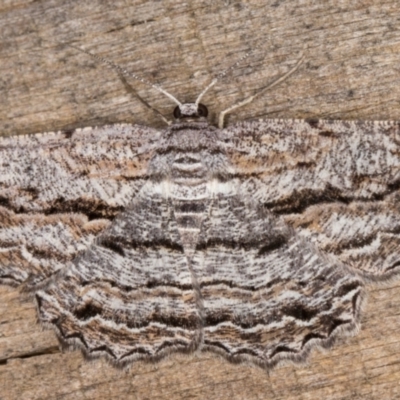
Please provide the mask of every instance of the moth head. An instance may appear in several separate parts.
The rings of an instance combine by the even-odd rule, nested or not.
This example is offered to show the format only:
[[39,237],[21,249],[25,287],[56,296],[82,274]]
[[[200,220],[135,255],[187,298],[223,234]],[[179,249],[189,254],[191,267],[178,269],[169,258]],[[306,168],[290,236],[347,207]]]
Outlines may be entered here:
[[206,118],[208,114],[208,110],[206,106],[200,103],[199,104],[195,103],[184,103],[186,104],[181,104],[175,107],[173,114],[175,119],[192,118],[190,119],[202,118],[200,117]]

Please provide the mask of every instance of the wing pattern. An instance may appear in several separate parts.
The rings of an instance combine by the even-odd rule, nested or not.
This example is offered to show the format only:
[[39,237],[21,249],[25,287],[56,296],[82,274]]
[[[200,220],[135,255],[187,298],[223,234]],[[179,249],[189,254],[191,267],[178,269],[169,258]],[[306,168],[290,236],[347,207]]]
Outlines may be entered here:
[[64,345],[81,348],[88,357],[104,355],[116,365],[124,365],[137,359],[154,360],[175,351],[190,352],[197,349],[214,351],[235,362],[246,360],[268,368],[285,359],[302,361],[314,345],[329,347],[340,333],[356,331],[367,280],[385,280],[397,274],[400,267],[400,130],[397,122],[271,120],[242,123],[220,131],[203,121],[177,123],[160,133],[147,128],[125,125],[76,132],[71,136],[63,134],[4,139],[0,143],[1,158],[0,171],[0,278],[3,283],[20,284],[35,292],[41,322],[54,328]]
[[87,128],[68,133],[51,133],[4,138],[0,138],[0,279],[4,282],[14,285],[25,283],[26,289],[33,288],[63,266],[91,244],[94,239],[110,222],[134,197],[146,180],[146,167],[154,145],[157,141],[159,132],[149,128],[127,125],[116,125],[100,128]]

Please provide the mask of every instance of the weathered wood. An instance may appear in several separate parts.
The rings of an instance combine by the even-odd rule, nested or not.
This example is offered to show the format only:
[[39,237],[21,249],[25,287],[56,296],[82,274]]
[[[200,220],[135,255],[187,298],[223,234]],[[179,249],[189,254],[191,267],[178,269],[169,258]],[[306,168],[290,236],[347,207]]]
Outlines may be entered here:
[[[193,100],[213,76],[236,61],[249,49],[256,50],[213,89],[203,100],[216,113],[252,93],[292,66],[303,50],[307,60],[293,77],[230,117],[228,122],[254,118],[277,118],[400,119],[399,103],[400,99],[399,71],[400,33],[398,26],[399,4],[396,0],[339,2],[335,0],[299,2],[268,0],[210,2],[206,1],[115,1],[65,2],[58,0],[35,2],[21,0],[0,4],[0,62],[1,68],[0,133],[5,135],[48,131],[117,122],[139,123],[159,127],[164,124],[139,101],[129,94],[116,73],[95,62],[87,56],[61,44],[71,43],[108,58],[127,69],[163,86],[182,101]],[[298,367],[286,365],[267,373],[260,369],[244,365],[232,365],[213,355],[173,356],[157,364],[136,363],[127,371],[118,371],[101,360],[86,362],[79,352],[60,353],[54,333],[44,330],[37,324],[33,302],[23,299],[17,289],[0,288],[0,399],[120,399],[206,399],[370,399],[399,397],[400,356],[400,281],[394,281],[379,288],[371,288],[360,335],[343,341],[329,352],[314,351],[308,364]],[[175,106],[168,99],[140,83],[128,80],[140,96],[167,116]]]

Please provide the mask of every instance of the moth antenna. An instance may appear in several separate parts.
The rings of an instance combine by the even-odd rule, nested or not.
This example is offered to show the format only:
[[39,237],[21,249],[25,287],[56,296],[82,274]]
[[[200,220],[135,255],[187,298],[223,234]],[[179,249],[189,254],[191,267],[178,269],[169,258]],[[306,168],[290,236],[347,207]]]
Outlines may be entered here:
[[80,48],[70,44],[66,44],[69,46],[77,50],[90,56],[96,60],[107,65],[123,75],[128,76],[145,84],[153,88],[159,92],[163,94],[179,106],[182,106],[182,103],[177,100],[174,96],[169,93],[160,86],[152,83],[145,79],[135,74],[130,72],[118,65],[111,61],[107,59],[89,52],[89,51]]
[[223,128],[225,115],[240,107],[241,107],[253,101],[256,97],[269,90],[276,86],[285,80],[297,70],[304,60],[304,56],[301,52],[300,57],[295,66],[291,69],[285,74],[280,77],[264,88],[260,90],[255,94],[232,106],[220,112],[218,123],[218,127],[221,129]]
[[255,49],[251,49],[253,50],[247,52],[241,57],[232,65],[226,69],[220,72],[212,81],[200,94],[196,100],[194,104],[198,105],[201,99],[208,90],[213,86],[222,78],[226,76],[229,72],[237,67],[241,62],[247,58],[253,53]]
[[195,102],[196,106],[197,105],[199,104],[201,99],[208,90],[217,83],[218,79],[214,79],[200,94],[197,98]]
[[231,71],[237,67],[241,62],[249,57],[258,47],[257,46],[247,52],[241,57],[233,64],[229,67],[219,73],[216,78],[218,80],[224,77]]

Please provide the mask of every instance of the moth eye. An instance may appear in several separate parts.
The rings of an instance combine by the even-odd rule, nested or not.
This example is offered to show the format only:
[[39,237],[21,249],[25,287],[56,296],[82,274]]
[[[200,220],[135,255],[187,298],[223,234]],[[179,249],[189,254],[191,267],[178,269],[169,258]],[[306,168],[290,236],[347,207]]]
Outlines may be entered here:
[[198,106],[198,108],[197,112],[198,116],[203,117],[207,117],[208,113],[208,110],[206,106],[200,103]]
[[179,106],[176,106],[173,112],[173,115],[175,119],[179,119],[181,116],[181,112]]

